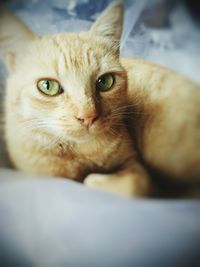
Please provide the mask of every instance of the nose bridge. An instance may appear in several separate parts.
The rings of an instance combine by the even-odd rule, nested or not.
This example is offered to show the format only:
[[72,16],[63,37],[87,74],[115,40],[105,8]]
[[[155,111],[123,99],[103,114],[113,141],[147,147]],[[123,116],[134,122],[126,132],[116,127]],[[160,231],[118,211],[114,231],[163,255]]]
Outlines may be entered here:
[[[86,78],[83,74],[79,73],[75,75],[72,75],[75,77],[71,77],[71,79],[73,83],[74,90],[71,90],[69,93],[74,104],[78,109],[88,105],[91,105],[91,107],[94,103],[92,94],[91,85],[89,84],[89,80],[86,84]],[[78,80],[77,78],[78,76]]]
[[75,118],[83,125],[88,129],[90,128],[97,119],[98,118],[98,114],[95,103],[92,97],[88,97],[86,95],[83,99],[82,97],[80,102],[79,100],[79,106],[77,106],[77,113],[75,114]]
[[75,90],[69,92],[69,95],[71,99],[72,109],[74,117],[75,117],[81,121],[87,122],[91,122],[92,121],[96,118],[98,117],[98,113],[96,103],[91,86],[90,82],[84,73],[79,73],[79,75],[73,75],[69,78],[73,79],[74,89]]
[[90,87],[90,84],[83,84],[86,82],[81,81],[81,78],[80,80],[75,82],[77,83],[75,89],[74,91],[73,89],[73,100],[74,106],[75,106],[78,113],[85,112],[86,112],[89,110],[95,109],[95,101],[93,95],[93,93]]
[[80,117],[90,117],[95,116],[97,112],[95,102],[93,98],[91,97],[87,97],[86,95],[85,99],[81,99],[81,101],[80,101],[78,106],[77,107],[77,114],[78,112],[77,116]]

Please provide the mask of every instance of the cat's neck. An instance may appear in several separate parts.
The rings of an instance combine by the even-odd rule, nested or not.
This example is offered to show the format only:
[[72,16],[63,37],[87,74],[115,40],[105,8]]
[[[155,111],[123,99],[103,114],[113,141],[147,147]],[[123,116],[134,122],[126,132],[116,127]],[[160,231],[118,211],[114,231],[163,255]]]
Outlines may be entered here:
[[74,153],[78,156],[86,156],[91,157],[89,156],[94,156],[94,153],[99,153],[99,151],[101,151],[103,147],[106,147],[108,150],[116,146],[120,143],[122,142],[122,137],[123,135],[123,139],[129,139],[128,133],[125,125],[121,125],[117,130],[118,131],[110,132],[106,132],[103,134],[96,135],[92,135],[86,139],[82,141],[81,138],[77,141],[72,141],[70,140],[63,142],[60,145],[62,151],[67,153],[72,152],[70,153]]

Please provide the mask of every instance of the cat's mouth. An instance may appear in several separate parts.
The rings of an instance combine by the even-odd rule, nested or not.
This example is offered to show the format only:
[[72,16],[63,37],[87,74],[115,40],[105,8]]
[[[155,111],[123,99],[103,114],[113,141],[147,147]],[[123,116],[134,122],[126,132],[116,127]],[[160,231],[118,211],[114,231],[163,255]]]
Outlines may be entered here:
[[91,138],[99,138],[104,137],[108,134],[111,135],[116,135],[117,131],[117,128],[121,127],[119,126],[121,125],[119,120],[113,120],[111,114],[109,113],[108,112],[105,116],[101,117],[97,120],[89,127],[85,127],[83,126],[78,129],[71,132],[71,136],[74,138],[77,138],[82,139],[78,141],[85,141]]
[[77,142],[84,142],[89,140],[87,139],[96,138],[101,138],[101,136],[105,136],[105,134],[109,133],[113,133],[114,131],[111,119],[109,115],[109,114],[106,116],[97,119],[90,127],[87,127],[83,125],[77,125],[79,126],[73,128],[71,127],[67,129],[62,129],[62,133],[60,134],[64,137],[63,138],[67,140],[68,139]]

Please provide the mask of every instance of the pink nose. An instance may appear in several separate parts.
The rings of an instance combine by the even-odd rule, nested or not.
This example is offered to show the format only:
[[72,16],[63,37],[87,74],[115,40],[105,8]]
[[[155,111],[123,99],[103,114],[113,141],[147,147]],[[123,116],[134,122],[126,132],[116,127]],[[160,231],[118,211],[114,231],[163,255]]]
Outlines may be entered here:
[[96,112],[96,111],[94,112],[88,112],[79,116],[76,117],[79,122],[87,128],[90,128],[95,121],[97,120],[98,116]]

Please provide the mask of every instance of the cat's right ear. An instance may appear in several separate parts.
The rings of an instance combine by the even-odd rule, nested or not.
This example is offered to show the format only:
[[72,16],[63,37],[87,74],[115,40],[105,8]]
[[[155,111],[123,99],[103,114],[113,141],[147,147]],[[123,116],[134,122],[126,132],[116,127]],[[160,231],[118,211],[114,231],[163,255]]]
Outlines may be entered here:
[[3,52],[4,58],[7,65],[8,69],[12,69],[18,51],[24,47],[27,43],[28,42],[34,40],[36,37],[32,31],[19,19],[12,13],[3,7],[3,9],[0,5],[0,48]]
[[102,37],[106,41],[110,42],[113,46],[113,48],[116,47],[118,51],[120,41],[121,33],[122,35],[123,22],[124,10],[122,1],[116,1],[118,2],[113,1],[97,19],[95,23],[91,27],[90,31],[94,36],[98,36]]

